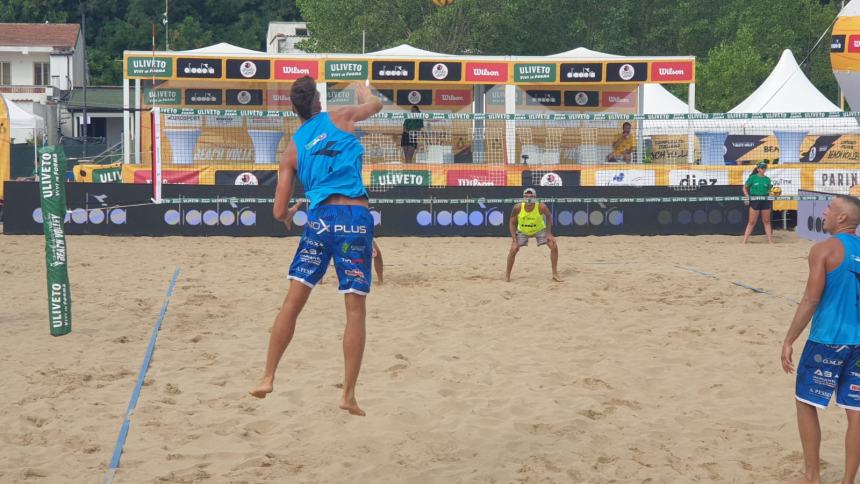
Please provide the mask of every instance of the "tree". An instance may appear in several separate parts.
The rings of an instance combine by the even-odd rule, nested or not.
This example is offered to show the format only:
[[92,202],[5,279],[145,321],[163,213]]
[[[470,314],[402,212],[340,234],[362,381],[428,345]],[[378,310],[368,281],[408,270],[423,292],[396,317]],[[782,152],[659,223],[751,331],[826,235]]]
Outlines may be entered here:
[[725,112],[739,103],[755,90],[768,75],[775,63],[764,59],[756,48],[754,35],[749,28],[742,28],[733,40],[722,43],[709,51],[707,62],[701,64],[698,70],[698,88],[701,95],[697,104],[698,109],[705,112]]

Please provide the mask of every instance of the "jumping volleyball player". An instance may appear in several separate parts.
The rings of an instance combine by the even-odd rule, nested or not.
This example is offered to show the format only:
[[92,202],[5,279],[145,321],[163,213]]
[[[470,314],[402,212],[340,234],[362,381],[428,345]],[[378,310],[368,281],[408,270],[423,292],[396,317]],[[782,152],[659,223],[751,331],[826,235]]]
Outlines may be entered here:
[[272,392],[277,366],[294,333],[297,318],[315,286],[323,276],[332,257],[339,281],[339,291],[344,294],[347,320],[343,341],[345,371],[342,397],[339,406],[353,415],[365,416],[355,397],[355,387],[361,364],[365,342],[366,297],[370,290],[373,229],[373,219],[368,209],[367,193],[361,178],[363,148],[353,133],[355,123],[364,120],[382,110],[382,104],[364,84],[356,86],[359,106],[344,107],[331,114],[322,112],[315,80],[306,76],[295,81],[291,89],[291,99],[294,111],[302,121],[302,125],[294,135],[281,162],[273,212],[276,219],[284,221],[290,228],[294,212],[288,208],[296,175],[303,185],[309,202],[308,220],[289,271],[290,287],[274,323],[269,340],[265,372],[260,384],[249,392],[260,399]]

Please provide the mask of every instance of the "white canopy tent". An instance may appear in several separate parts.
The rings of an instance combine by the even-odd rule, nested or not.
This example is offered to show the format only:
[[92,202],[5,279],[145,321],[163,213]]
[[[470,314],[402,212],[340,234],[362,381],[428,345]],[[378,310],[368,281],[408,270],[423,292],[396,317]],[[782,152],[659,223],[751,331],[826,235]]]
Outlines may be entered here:
[[11,137],[14,143],[24,143],[31,139],[37,139],[37,136],[44,133],[45,125],[44,121],[40,116],[32,114],[28,112],[9,99],[4,95],[0,95],[7,106],[11,130]]

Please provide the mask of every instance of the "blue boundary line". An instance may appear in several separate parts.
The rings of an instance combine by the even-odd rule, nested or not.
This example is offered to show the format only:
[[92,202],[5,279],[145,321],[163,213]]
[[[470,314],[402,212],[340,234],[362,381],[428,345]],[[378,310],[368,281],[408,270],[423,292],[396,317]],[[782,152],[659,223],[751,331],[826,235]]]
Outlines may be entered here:
[[174,272],[168,288],[167,293],[156,322],[153,328],[151,336],[137,380],[121,427],[107,473],[104,481],[106,484],[112,482],[114,475],[120,464],[121,457],[126,438],[128,434],[130,425],[130,419],[135,409],[154,350],[158,333],[164,319],[174,287],[180,273],[180,269],[178,266]]
[[[791,298],[786,297],[773,294],[764,289],[755,287],[739,281],[727,281],[732,284],[752,291],[756,293],[763,294],[772,297],[783,299],[797,305],[799,302]],[[707,277],[719,280],[722,280],[717,275],[710,273],[704,272],[694,268],[685,266],[675,265],[676,268],[701,275]]]

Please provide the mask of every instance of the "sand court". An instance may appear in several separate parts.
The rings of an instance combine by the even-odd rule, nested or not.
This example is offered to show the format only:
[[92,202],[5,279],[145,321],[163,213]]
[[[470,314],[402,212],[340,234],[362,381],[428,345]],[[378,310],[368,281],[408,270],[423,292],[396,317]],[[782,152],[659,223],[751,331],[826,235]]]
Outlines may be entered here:
[[[74,314],[73,334],[56,339],[48,336],[43,239],[29,236],[0,236],[0,325],[3,329],[0,373],[0,482],[94,482],[103,479],[149,338],[174,268],[182,268],[134,416],[115,482],[772,482],[797,474],[802,464],[794,417],[793,378],[783,374],[778,361],[781,342],[804,284],[809,243],[778,231],[776,247],[764,245],[762,236],[742,248],[739,236],[559,238],[561,284],[550,281],[549,250],[532,246],[519,251],[511,284],[503,281],[509,238],[381,238],[386,265],[385,286],[375,286],[368,302],[368,341],[357,396],[368,417],[353,418],[337,408],[342,374],[343,302],[331,273],[313,293],[279,369],[274,393],[262,401],[246,395],[262,374],[269,328],[287,288],[286,273],[298,239],[68,237]],[[832,407],[822,417],[824,480],[841,477],[844,415]],[[733,281],[768,290],[764,295],[735,285]],[[715,275],[710,278],[679,266]]]

